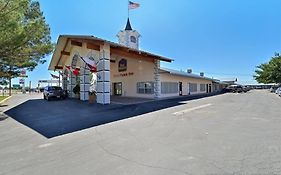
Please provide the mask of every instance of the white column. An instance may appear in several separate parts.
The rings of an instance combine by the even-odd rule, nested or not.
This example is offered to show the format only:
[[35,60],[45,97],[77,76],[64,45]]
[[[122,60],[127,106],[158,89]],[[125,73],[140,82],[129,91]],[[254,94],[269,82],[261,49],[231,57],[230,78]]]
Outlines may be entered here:
[[67,80],[67,76],[64,74],[63,73],[62,80],[62,86],[63,90],[67,90],[68,83]]
[[109,44],[105,44],[100,47],[101,57],[98,63],[97,64],[97,103],[104,104],[110,104],[110,45]]
[[158,60],[154,60],[154,82],[155,80],[154,89],[154,98],[156,99],[160,98],[161,92],[161,87],[160,76],[159,72],[160,66],[160,61]]
[[81,64],[80,73],[80,100],[85,101],[89,100],[89,96],[90,82],[90,73],[89,69],[85,69],[85,65],[86,66],[84,62]]
[[67,89],[69,92],[69,94],[68,94],[70,98],[75,98],[75,94],[73,93],[73,89],[76,85],[76,76],[71,72],[73,71],[69,71],[69,76],[70,78],[68,84]]

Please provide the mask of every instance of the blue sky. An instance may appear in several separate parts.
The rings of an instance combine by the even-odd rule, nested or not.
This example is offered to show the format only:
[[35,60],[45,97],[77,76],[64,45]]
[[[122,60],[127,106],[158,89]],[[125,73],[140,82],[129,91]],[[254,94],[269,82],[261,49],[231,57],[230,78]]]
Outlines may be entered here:
[[[194,73],[205,72],[206,76],[222,79],[235,78],[237,77],[240,83],[244,84],[255,83],[252,77],[256,65],[268,61],[275,52],[281,52],[281,0],[175,0],[171,1],[165,0],[137,0],[136,2],[141,4],[140,8],[130,11],[130,18],[133,29],[138,30],[141,35],[140,49],[164,56],[176,60],[172,63],[163,63],[161,66],[179,70],[185,70],[192,67]],[[57,1],[43,0],[39,0],[43,12],[47,22],[51,28],[51,34],[52,40],[55,44],[59,35],[64,34],[70,34],[93,35],[112,41],[117,42],[116,34],[120,30],[124,28],[127,18],[127,0],[85,0],[81,1],[73,0],[61,0]],[[32,80],[32,86],[35,87],[39,79],[50,79],[49,71],[47,70],[51,57],[50,55],[46,64],[37,67],[33,72],[28,72],[29,77],[26,82]],[[14,83],[18,83],[18,79],[14,79]]]

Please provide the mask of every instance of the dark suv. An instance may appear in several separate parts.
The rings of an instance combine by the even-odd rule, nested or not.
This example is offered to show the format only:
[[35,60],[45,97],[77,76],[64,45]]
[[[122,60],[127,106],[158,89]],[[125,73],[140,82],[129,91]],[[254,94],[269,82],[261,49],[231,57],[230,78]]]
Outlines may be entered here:
[[49,101],[52,98],[65,99],[67,96],[66,91],[64,91],[61,87],[57,86],[48,86],[44,88],[43,96],[44,98],[45,99]]

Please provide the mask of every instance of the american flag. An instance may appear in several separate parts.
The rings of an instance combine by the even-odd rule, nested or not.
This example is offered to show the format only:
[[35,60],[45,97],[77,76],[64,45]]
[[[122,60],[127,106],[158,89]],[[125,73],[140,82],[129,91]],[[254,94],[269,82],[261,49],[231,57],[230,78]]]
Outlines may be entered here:
[[50,73],[52,78],[57,79],[59,79],[59,76],[53,75],[55,74]]
[[84,57],[80,57],[82,60],[83,61],[85,62],[88,67],[89,67],[91,72],[96,72],[97,68],[96,70],[96,62],[93,60],[87,57],[82,58]]
[[135,9],[141,6],[140,5],[140,4],[132,2],[133,1],[129,1],[128,8],[131,9]]

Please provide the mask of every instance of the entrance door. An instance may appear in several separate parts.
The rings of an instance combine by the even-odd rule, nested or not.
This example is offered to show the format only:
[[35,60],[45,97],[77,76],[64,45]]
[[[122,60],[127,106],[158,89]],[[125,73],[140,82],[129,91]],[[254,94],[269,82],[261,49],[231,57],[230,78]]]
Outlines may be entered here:
[[122,94],[122,83],[120,82],[116,83],[113,83],[113,89],[114,95],[119,96],[123,95]]
[[208,92],[211,93],[212,92],[211,88],[212,90],[212,86],[213,85],[209,84],[209,88]]
[[179,95],[182,96],[182,82],[179,82]]

